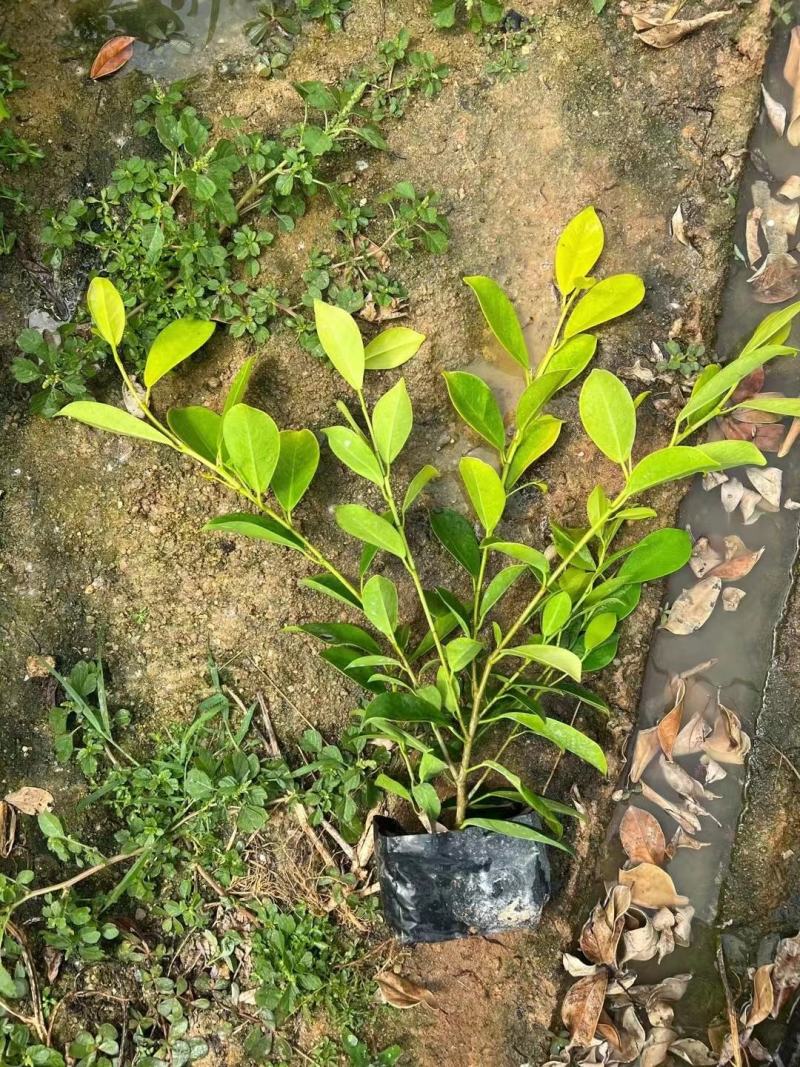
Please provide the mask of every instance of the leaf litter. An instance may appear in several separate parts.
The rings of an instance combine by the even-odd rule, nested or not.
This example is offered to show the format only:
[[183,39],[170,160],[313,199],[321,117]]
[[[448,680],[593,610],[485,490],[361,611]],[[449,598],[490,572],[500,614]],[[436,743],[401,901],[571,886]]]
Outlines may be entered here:
[[133,48],[136,38],[131,36],[117,36],[106,41],[99,51],[90,69],[89,76],[92,80],[97,80],[108,76],[116,72],[129,62],[133,54]]

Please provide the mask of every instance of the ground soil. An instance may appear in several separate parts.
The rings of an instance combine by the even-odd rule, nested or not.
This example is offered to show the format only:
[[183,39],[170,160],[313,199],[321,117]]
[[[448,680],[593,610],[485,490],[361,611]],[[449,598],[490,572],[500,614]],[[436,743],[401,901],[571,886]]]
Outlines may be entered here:
[[[391,153],[370,160],[359,181],[368,196],[404,177],[442,191],[454,234],[448,255],[414,260],[405,270],[412,299],[409,322],[429,339],[407,372],[420,434],[408,466],[420,456],[451,468],[466,447],[446,406],[440,371],[496,358],[460,277],[477,271],[500,279],[515,300],[534,350],[542,351],[557,316],[551,283],[553,242],[569,216],[589,202],[601,210],[608,235],[603,271],[632,270],[645,277],[645,306],[601,338],[600,364],[620,370],[648,357],[651,342],[674,336],[713,344],[715,314],[729,256],[735,182],[754,114],[765,42],[766,4],[739,7],[730,17],[662,53],[643,46],[615,5],[595,19],[588,1],[517,5],[542,19],[524,73],[502,84],[485,77],[485,56],[469,35],[433,33],[423,3],[356,0],[346,33],[334,39],[315,31],[293,57],[289,77],[335,79],[372,52],[376,40],[404,26],[453,68],[444,92],[433,102],[416,104],[391,134]],[[4,377],[3,413],[0,644],[0,783],[56,785],[42,685],[26,680],[26,659],[39,650],[67,663],[101,642],[116,689],[145,725],[192,717],[210,651],[245,695],[263,688],[279,731],[289,737],[304,726],[291,705],[331,736],[346,721],[358,695],[316,658],[312,644],[282,630],[329,609],[296,585],[303,568],[283,552],[200,534],[205,519],[231,506],[225,494],[178,460],[137,444],[26,416],[24,391]],[[561,990],[560,953],[575,937],[610,807],[610,785],[565,759],[550,789],[558,797],[577,782],[590,818],[574,840],[578,860],[556,863],[556,897],[537,933],[422,947],[410,952],[403,969],[436,992],[441,1011],[402,1017],[397,1028],[414,1064],[495,1065],[542,1064]],[[130,103],[143,84],[136,71],[97,85],[86,79],[87,54],[66,54],[54,43],[65,30],[67,0],[33,5],[9,0],[0,18],[0,33],[18,48],[31,87],[16,98],[29,138],[44,145],[49,156],[30,190],[42,209],[103,180],[131,132]],[[281,425],[321,427],[333,420],[338,388],[328,369],[279,336],[261,351],[252,400],[267,407]],[[540,544],[548,515],[578,521],[586,493],[598,479],[614,478],[575,427],[573,396],[563,406],[574,418],[545,473],[551,493],[522,495],[515,522],[519,536]],[[620,657],[600,682],[614,709],[610,722],[584,722],[609,752],[613,780],[634,715],[650,629],[657,616],[660,592],[653,590],[627,626]],[[198,106],[214,118],[238,113],[254,128],[288,122],[297,110],[288,81],[262,81],[246,63],[233,81],[208,71],[191,89]],[[167,391],[164,401],[213,402],[249,349],[222,339]],[[2,266],[0,339],[5,367],[14,354],[13,337],[31,310],[47,303],[21,260]],[[346,567],[356,560],[324,509],[309,510],[308,527]],[[326,506],[362,492],[326,458],[318,496]],[[429,579],[448,566],[425,528],[424,512],[414,530]],[[640,408],[646,444],[660,440],[664,423],[650,399]],[[668,221],[680,202],[693,248],[670,236]],[[664,520],[674,515],[678,493],[657,495]],[[534,750],[522,756],[535,771],[544,757]],[[789,771],[780,766],[781,788],[789,788]],[[778,758],[757,748],[756,760]],[[785,845],[777,832],[770,852]]]

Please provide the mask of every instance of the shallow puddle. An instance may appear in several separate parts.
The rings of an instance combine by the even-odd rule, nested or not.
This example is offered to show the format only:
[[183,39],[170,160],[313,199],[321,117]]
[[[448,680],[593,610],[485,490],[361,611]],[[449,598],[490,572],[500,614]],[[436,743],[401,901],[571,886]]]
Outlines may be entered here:
[[259,0],[92,0],[78,0],[70,5],[69,13],[74,39],[98,46],[114,35],[135,36],[137,40],[131,66],[156,76],[172,80],[203,70],[227,56],[234,56],[251,47],[245,31],[246,23],[258,16]]
[[[678,525],[687,528],[695,539],[705,536],[720,549],[724,538],[737,535],[749,550],[764,549],[762,557],[744,578],[723,582],[723,589],[734,587],[745,592],[735,611],[724,610],[721,596],[707,622],[695,633],[681,637],[659,627],[651,647],[639,709],[639,730],[650,728],[674,706],[670,682],[691,671],[683,722],[684,726],[698,710],[713,726],[717,700],[737,713],[754,746],[765,743],[758,738],[758,713],[769,684],[776,628],[780,624],[791,587],[798,548],[798,512],[790,504],[800,498],[800,444],[784,460],[766,452],[768,465],[783,470],[781,508],[746,526],[738,509],[729,514],[722,505],[720,486],[706,490],[698,477],[682,503]],[[694,835],[704,848],[679,848],[668,869],[679,894],[687,896],[695,910],[691,947],[677,949],[660,964],[636,965],[645,981],[656,981],[671,974],[690,973],[696,975],[688,995],[675,1012],[678,1022],[702,1028],[715,1008],[703,994],[719,988],[714,961],[718,931],[715,925],[717,904],[747,792],[747,763],[722,763],[725,777],[705,785],[716,797],[699,801],[710,814],[700,817],[701,830]],[[763,113],[752,136],[749,161],[741,179],[736,236],[737,249],[745,250],[746,218],[753,204],[752,182],[766,180],[773,195],[789,175],[800,173],[800,151],[779,138]],[[760,320],[781,305],[757,302],[749,279],[754,272],[738,257],[729,276],[717,332],[717,352],[724,360],[735,356]],[[609,848],[601,872],[606,881],[616,882],[617,868],[625,860],[618,837],[620,821],[631,803],[656,815],[668,840],[679,827],[672,817],[629,784],[630,762],[619,787],[629,787],[617,808],[609,830]],[[791,92],[782,75],[789,31],[776,34],[764,77],[769,92],[788,107]],[[769,367],[764,388],[795,396],[800,392],[800,366],[796,359],[776,359]],[[680,807],[683,798],[667,783],[657,754],[641,777],[644,782],[663,797]],[[698,581],[688,566],[668,582],[667,604]],[[676,763],[696,779],[705,780],[700,751],[676,757]],[[751,489],[746,471],[728,472]],[[788,343],[800,345],[800,327],[796,326]],[[637,739],[631,737],[628,758],[632,760]]]

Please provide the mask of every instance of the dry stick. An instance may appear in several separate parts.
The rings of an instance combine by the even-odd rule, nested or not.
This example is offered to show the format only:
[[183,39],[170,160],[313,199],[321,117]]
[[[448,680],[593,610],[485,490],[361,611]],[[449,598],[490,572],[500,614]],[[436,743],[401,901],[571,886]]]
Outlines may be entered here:
[[[549,775],[542,789],[542,796],[545,796],[562,758],[564,754],[565,750],[560,750],[555,760]],[[576,705],[570,724],[574,726],[577,716],[583,702],[579,700]]]
[[6,926],[6,931],[19,945],[23,962],[28,978],[30,990],[30,996],[35,1022],[33,1029],[37,1032],[40,1041],[44,1041],[47,1034],[47,1029],[45,1025],[44,1016],[36,969],[32,959],[27,940],[24,934],[10,919]]
[[197,862],[194,866],[196,871],[200,877],[213,891],[222,903],[229,900],[233,909],[248,921],[257,925],[262,925],[261,921],[255,913],[245,906],[236,901],[204,867]]
[[280,747],[263,694],[259,690],[257,698],[267,734],[269,755],[273,758],[281,758],[282,753]]
[[137,857],[147,850],[144,846],[130,852],[116,855],[79,873],[71,878],[58,883],[40,888],[29,893],[17,902],[15,909],[28,902],[38,897],[70,888],[74,885],[112,866]]
[[716,957],[718,970],[721,980],[726,1000],[727,1011],[731,1036],[732,1052],[735,1067],[742,1067],[741,1048],[737,1014],[727,975],[723,949],[721,940],[718,940],[717,945]]
[[760,742],[765,744],[772,749],[779,757],[781,761],[785,763],[800,782],[800,771],[784,752],[771,742],[765,738],[754,737],[756,743]]

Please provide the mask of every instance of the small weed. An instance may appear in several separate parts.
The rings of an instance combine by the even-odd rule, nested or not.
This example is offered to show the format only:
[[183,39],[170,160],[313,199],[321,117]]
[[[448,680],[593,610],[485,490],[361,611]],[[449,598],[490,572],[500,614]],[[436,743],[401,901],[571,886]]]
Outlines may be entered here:
[[504,6],[501,0],[431,0],[431,15],[435,24],[438,28],[447,29],[455,26],[459,18],[463,17],[472,32],[479,33],[485,28],[499,23],[503,16]]
[[771,0],[771,9],[777,20],[787,26],[793,24],[795,17],[794,13],[795,5],[794,0]]
[[523,53],[528,50],[541,26],[542,20],[538,18],[528,18],[510,10],[505,15],[500,24],[485,30],[482,36],[482,45],[491,57],[485,68],[486,74],[501,81],[505,81],[517,74],[525,72],[529,65]]
[[694,378],[708,362],[704,344],[688,343],[684,349],[678,341],[670,340],[664,344],[664,350],[656,364],[657,371],[661,373],[674,373],[687,380]]
[[[25,87],[25,82],[19,79],[14,72],[13,64],[19,57],[5,42],[0,41],[0,208],[5,204],[4,211],[14,215],[28,211],[28,205],[20,190],[5,181],[5,175],[42,159],[44,154],[38,147],[18,136],[9,124],[12,120],[12,113],[8,104],[8,97],[17,90]],[[16,240],[16,232],[6,229],[4,213],[0,210],[0,255],[11,253]]]

